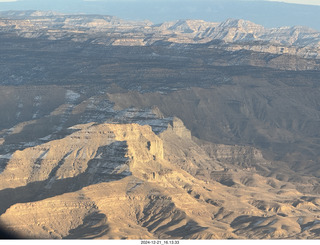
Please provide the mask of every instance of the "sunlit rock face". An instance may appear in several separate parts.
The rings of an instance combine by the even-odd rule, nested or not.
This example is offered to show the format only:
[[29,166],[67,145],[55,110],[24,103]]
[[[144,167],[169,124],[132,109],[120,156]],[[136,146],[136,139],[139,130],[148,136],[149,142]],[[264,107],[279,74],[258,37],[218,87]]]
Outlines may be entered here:
[[[203,239],[252,238],[285,238],[291,236],[303,238],[317,238],[312,231],[318,224],[312,210],[318,210],[319,199],[313,194],[304,195],[295,189],[295,185],[287,181],[261,175],[261,168],[272,168],[272,163],[263,158],[259,150],[247,147],[216,145],[193,138],[180,119],[174,118],[167,129],[156,135],[148,125],[107,123],[98,124],[94,123],[76,125],[71,128],[74,132],[60,139],[14,152],[0,176],[1,182],[1,222],[18,236],[34,238],[49,238],[152,239],[180,238]],[[253,229],[238,229],[245,223]],[[313,226],[307,227],[308,222]]]

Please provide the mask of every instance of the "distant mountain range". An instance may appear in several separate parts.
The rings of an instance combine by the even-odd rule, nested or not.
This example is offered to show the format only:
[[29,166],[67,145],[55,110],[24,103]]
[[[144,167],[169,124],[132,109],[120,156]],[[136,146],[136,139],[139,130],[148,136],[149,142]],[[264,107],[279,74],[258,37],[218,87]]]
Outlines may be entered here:
[[210,45],[219,40],[218,48],[230,51],[243,50],[248,50],[278,54],[284,54],[297,55],[304,58],[314,58],[318,59],[320,54],[320,32],[307,27],[297,26],[291,27],[267,28],[249,21],[240,19],[228,19],[220,23],[214,22],[208,22],[201,20],[180,20],[155,24],[149,21],[129,21],[121,19],[117,17],[101,15],[78,15],[80,14],[69,15],[48,11],[31,11],[8,11],[0,12],[0,31],[14,34],[20,37],[33,38],[40,37],[52,40],[60,40],[69,38],[76,42],[90,42],[95,44],[129,46],[149,46],[160,42],[164,42],[178,44],[205,44]]
[[71,0],[66,1],[62,0],[49,1],[33,0],[24,0],[16,2],[0,3],[0,10],[27,10],[31,9],[56,11],[66,13],[78,13],[95,14],[112,15],[129,20],[149,20],[155,23],[159,23],[181,19],[201,19],[211,22],[221,22],[229,18],[249,20],[267,27],[294,26],[307,26],[320,31],[320,19],[319,14],[320,10],[320,6],[290,4],[278,2],[258,1],[236,0],[200,0],[202,1],[188,0],[184,1],[180,0],[157,0],[149,1],[145,0],[125,1],[93,1]]

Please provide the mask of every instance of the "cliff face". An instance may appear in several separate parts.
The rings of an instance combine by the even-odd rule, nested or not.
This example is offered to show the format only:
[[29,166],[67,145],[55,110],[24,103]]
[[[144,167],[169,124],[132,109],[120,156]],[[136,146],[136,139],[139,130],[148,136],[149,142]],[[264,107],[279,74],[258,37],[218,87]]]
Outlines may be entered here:
[[[150,126],[108,124],[96,126],[92,124],[71,128],[78,131],[60,140],[54,140],[41,145],[14,152],[11,157],[1,175],[1,188],[15,188],[27,185],[30,183],[43,181],[48,182],[45,186],[50,189],[54,182],[82,175],[81,182],[77,185],[84,186],[96,182],[107,181],[109,175],[114,175],[113,178],[121,178],[131,174],[132,169],[146,168],[145,164],[157,160],[161,161],[163,158],[163,148],[162,141],[152,131]],[[88,179],[86,184],[82,179]],[[132,165],[129,172],[129,163]],[[104,162],[106,158],[109,162]],[[138,176],[142,175],[137,173]]]
[[[317,219],[309,209],[310,205],[314,209],[319,210],[318,199],[293,190],[291,184],[268,177],[260,176],[257,170],[246,166],[266,166],[267,162],[258,150],[247,147],[213,145],[207,142],[198,143],[190,137],[190,132],[183,125],[182,121],[176,118],[168,128],[157,136],[150,127],[136,124],[88,124],[73,126],[75,132],[59,140],[15,152],[0,176],[2,186],[0,191],[1,201],[1,221],[9,230],[13,230],[20,236],[38,238],[57,238],[154,239],[182,238],[195,239],[259,238],[304,237],[315,237],[311,231],[317,227]],[[240,229],[244,223],[253,229]],[[248,158],[242,158],[245,152]],[[307,227],[308,222],[314,225]]]
[[[115,102],[121,109],[131,106],[141,107],[150,106],[156,106],[167,116],[175,115],[181,119],[197,138],[218,144],[236,146],[220,147],[230,153],[220,153],[219,146],[209,149],[213,157],[227,161],[234,158],[233,154],[237,152],[246,156],[256,156],[259,160],[259,154],[255,155],[254,150],[246,147],[253,145],[261,150],[268,159],[274,161],[282,161],[288,166],[298,172],[302,171],[307,174],[317,174],[315,168],[318,157],[312,149],[316,149],[315,140],[311,147],[310,140],[317,138],[316,127],[319,115],[317,110],[319,102],[314,89],[307,86],[301,87],[290,79],[285,77],[277,78],[256,78],[244,76],[236,78],[233,84],[215,86],[209,89],[193,88],[166,94],[153,93],[143,94],[136,92],[122,94],[108,94],[110,100]],[[308,153],[304,155],[302,148],[309,149]],[[308,91],[308,96],[301,96],[303,91]],[[238,158],[237,162],[244,162]],[[277,79],[282,82],[277,83]],[[244,145],[244,147],[234,145]]]
[[171,132],[181,137],[187,139],[191,139],[191,134],[190,130],[186,129],[185,125],[184,124],[180,119],[175,117],[176,118],[173,118],[172,124],[168,125],[168,127],[167,131],[173,131]]
[[264,164],[268,163],[264,158],[261,152],[261,151],[258,150],[252,147],[246,146],[239,146],[219,145],[208,145],[210,146],[206,146],[206,150],[212,158],[220,162],[232,164],[230,165],[238,165],[244,168],[248,168],[253,167],[256,163]]
[[[180,170],[164,157],[163,140],[153,133],[150,126],[142,126],[135,124],[103,124],[97,125],[91,124],[74,126],[72,130],[79,130],[64,138],[41,145],[15,152],[0,176],[3,186],[0,194],[3,201],[1,221],[9,228],[21,235],[42,238],[58,238],[79,236],[80,232],[89,224],[92,229],[101,231],[96,238],[151,238],[188,237],[207,229],[198,225],[196,221],[192,221],[190,215],[196,217],[194,210],[196,201],[189,197],[184,197],[186,183],[199,182],[189,174]],[[180,120],[175,119],[173,124],[177,131],[173,130],[169,127],[167,133],[176,138],[184,137],[180,132],[187,132],[186,139],[191,141],[189,132]],[[169,232],[172,227],[184,227],[182,233]],[[122,218],[127,222],[128,227],[122,228],[123,224]],[[162,231],[154,232],[155,228],[163,226]],[[187,226],[193,227],[189,235]],[[214,235],[208,232],[209,238]],[[181,203],[181,198],[187,198]],[[152,225],[158,222],[157,226]]]
[[[163,161],[163,148],[162,141],[152,131],[150,126],[140,126],[136,124],[106,124],[96,125],[92,124],[75,126],[71,129],[78,130],[65,138],[23,150],[14,153],[0,177],[3,185],[1,190],[2,200],[7,200],[2,202],[2,213],[10,206],[18,202],[26,203],[31,201],[42,200],[33,204],[21,205],[12,208],[13,213],[8,212],[1,217],[1,221],[22,235],[40,238],[60,238],[70,235],[69,231],[82,225],[84,218],[89,224],[91,219],[106,222],[104,215],[99,213],[95,204],[90,199],[71,194],[66,199],[57,197],[66,193],[75,192],[87,186],[92,186],[97,183],[102,183],[119,180],[132,175],[142,178],[156,178],[152,174],[159,173],[161,166],[157,161]],[[28,228],[22,224],[28,219]],[[127,191],[136,188],[131,186]],[[121,189],[116,190],[121,193]],[[109,226],[104,223],[104,227]],[[64,216],[68,217],[66,221]]]

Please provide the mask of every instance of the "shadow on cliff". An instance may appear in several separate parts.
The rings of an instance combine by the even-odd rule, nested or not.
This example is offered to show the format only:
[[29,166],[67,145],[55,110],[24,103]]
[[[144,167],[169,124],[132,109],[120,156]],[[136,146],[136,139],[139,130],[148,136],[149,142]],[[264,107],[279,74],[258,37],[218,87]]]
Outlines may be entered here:
[[101,213],[96,212],[89,215],[83,220],[83,224],[76,228],[71,230],[70,231],[68,236],[64,237],[64,239],[92,239],[101,238],[101,236],[105,235],[109,232],[110,228],[106,223],[107,219],[106,215]]
[[2,224],[0,224],[0,237],[1,241],[3,239],[22,239],[22,237],[20,235],[16,234],[13,232],[8,231],[4,225]]
[[[95,156],[100,156],[102,159],[91,159],[88,163],[88,167],[86,171],[74,177],[56,180],[51,185],[50,182],[55,176],[60,166],[63,164],[64,160],[60,161],[56,167],[50,173],[47,180],[33,182],[21,187],[4,189],[0,191],[0,198],[1,202],[0,207],[0,215],[6,212],[9,207],[17,203],[25,203],[38,201],[67,193],[74,192],[91,185],[104,182],[109,182],[119,180],[126,177],[131,174],[130,172],[113,174],[112,173],[119,165],[126,164],[130,161],[125,155],[127,151],[128,146],[126,141],[117,141],[105,146],[99,147]],[[117,156],[117,158],[112,160],[112,156]],[[109,173],[102,173],[106,171]]]
[[149,195],[147,198],[149,199],[147,204],[142,211],[143,212],[137,214],[138,223],[143,227],[145,227],[148,231],[157,235],[162,238],[181,239],[192,239],[192,235],[203,231],[209,228],[200,226],[197,222],[189,218],[187,214],[182,210],[176,206],[171,197],[164,196],[160,195]]

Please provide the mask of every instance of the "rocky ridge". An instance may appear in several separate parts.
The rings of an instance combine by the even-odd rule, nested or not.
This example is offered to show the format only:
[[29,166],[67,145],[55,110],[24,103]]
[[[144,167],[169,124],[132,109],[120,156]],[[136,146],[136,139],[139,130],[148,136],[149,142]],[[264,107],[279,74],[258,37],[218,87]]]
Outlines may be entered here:
[[[1,221],[9,229],[24,237],[41,238],[56,238],[157,239],[180,238],[201,239],[252,238],[282,238],[294,236],[313,238],[318,225],[318,220],[309,209],[318,210],[318,199],[292,190],[290,185],[261,176],[255,171],[229,164],[224,161],[229,153],[222,146],[218,146],[220,153],[215,155],[220,159],[214,160],[194,142],[180,120],[175,119],[171,127],[156,136],[149,125],[141,126],[137,124],[97,124],[93,123],[74,126],[77,131],[64,138],[20,151],[15,152],[0,177],[3,183],[10,183],[1,186],[0,194],[2,202]],[[252,155],[252,161],[259,165],[261,155],[257,152]],[[204,170],[211,172],[210,176],[203,174]],[[274,197],[268,200],[269,193],[274,193]],[[228,170],[222,167],[231,166]],[[237,179],[231,176],[236,173]],[[267,189],[261,193],[262,187]],[[247,187],[239,189],[241,185]]]
[[296,27],[285,27],[268,29],[261,26],[245,20],[229,19],[221,23],[215,23],[198,20],[181,20],[163,23],[156,25],[148,21],[141,22],[127,21],[111,16],[89,15],[68,15],[49,12],[31,11],[20,12],[16,11],[0,12],[0,22],[1,32],[8,32],[26,38],[45,38],[51,40],[59,40],[67,38],[77,42],[89,42],[102,45],[141,46],[147,46],[154,45],[160,42],[167,42],[179,44],[198,44],[209,43],[214,40],[221,40],[226,44],[219,47],[229,51],[248,50],[267,53],[297,55],[304,58],[319,58],[320,33],[307,27],[294,26]]

